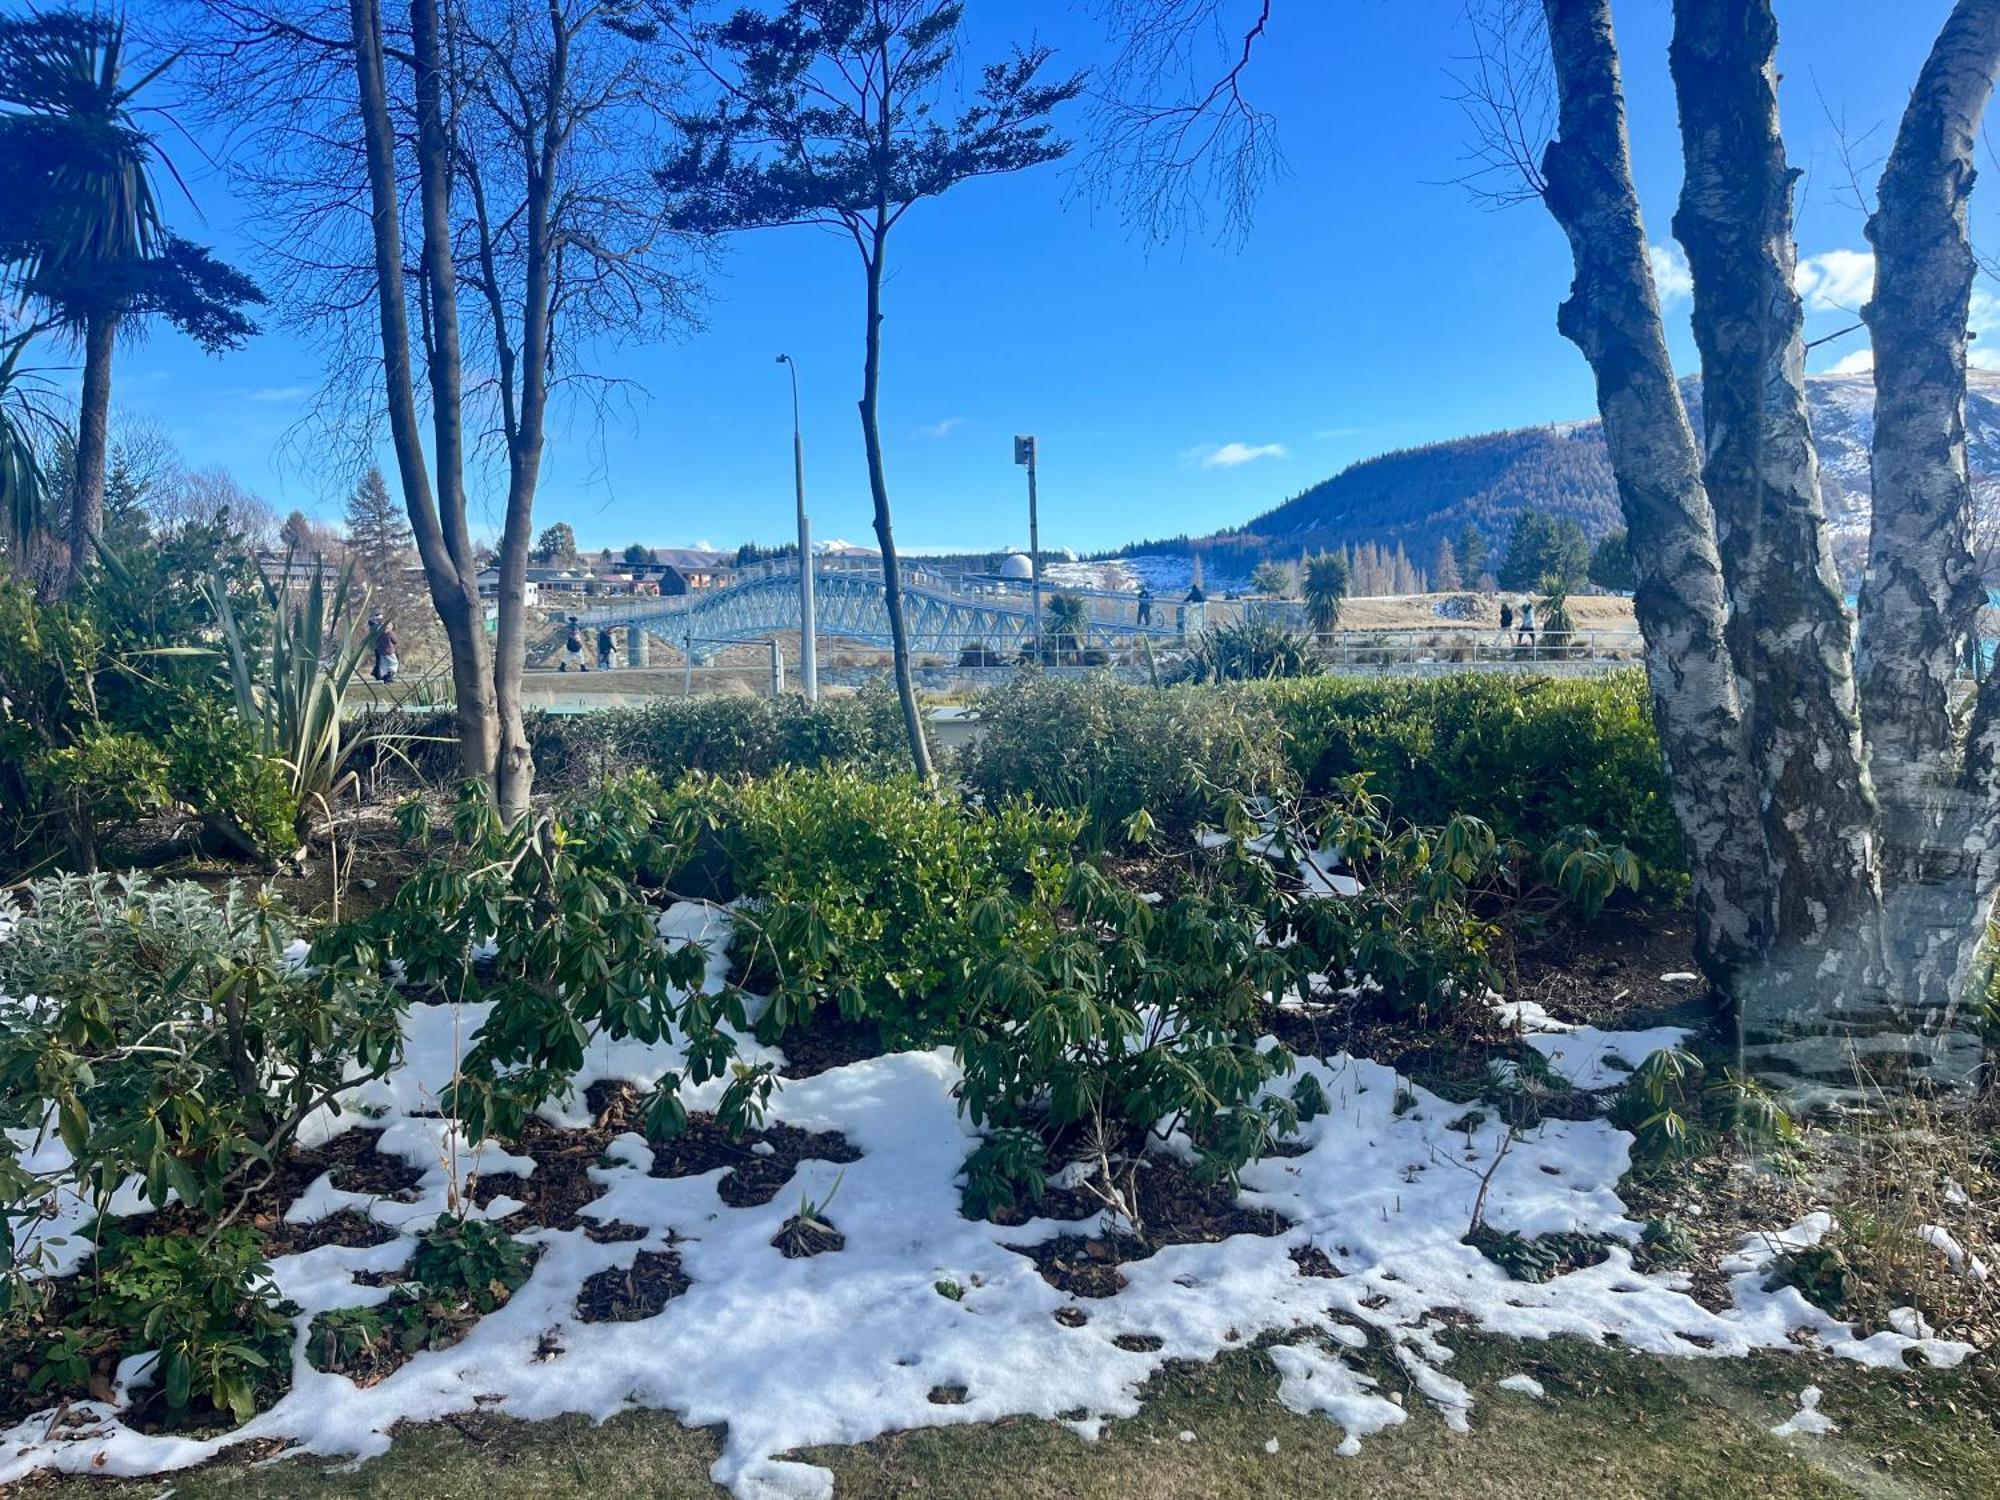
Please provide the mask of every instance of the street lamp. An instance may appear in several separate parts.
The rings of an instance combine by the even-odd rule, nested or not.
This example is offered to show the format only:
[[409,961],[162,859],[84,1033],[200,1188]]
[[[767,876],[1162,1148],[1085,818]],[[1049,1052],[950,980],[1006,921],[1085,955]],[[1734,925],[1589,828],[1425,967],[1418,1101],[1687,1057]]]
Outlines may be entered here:
[[798,543],[800,558],[801,659],[800,668],[802,694],[808,704],[817,703],[816,622],[813,560],[810,529],[805,500],[797,366],[788,354],[779,354],[775,361],[788,367],[791,381],[794,427],[793,437]]
[[1014,462],[1027,468],[1030,531],[1031,607],[1033,615],[1035,657],[1038,664],[1043,662],[1041,568],[1038,540],[1037,488],[1037,439],[1031,435],[1017,435],[1014,440]]

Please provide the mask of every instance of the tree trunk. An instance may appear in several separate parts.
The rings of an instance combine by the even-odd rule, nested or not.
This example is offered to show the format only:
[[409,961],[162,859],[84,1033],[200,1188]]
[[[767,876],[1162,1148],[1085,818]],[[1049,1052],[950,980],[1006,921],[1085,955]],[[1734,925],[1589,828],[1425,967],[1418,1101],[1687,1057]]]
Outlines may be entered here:
[[66,594],[91,564],[97,541],[102,536],[113,354],[120,320],[116,313],[97,311],[89,315],[84,334],[84,360],[81,396],[73,456],[73,491],[67,533],[68,555],[60,586]]
[[[349,0],[358,79],[358,105],[366,148],[378,311],[382,337],[386,402],[405,500],[430,595],[445,630],[450,653],[462,771],[467,777],[490,778],[495,767],[497,724],[475,560],[466,533],[461,472],[440,466],[443,505],[438,505],[427,466],[415,394],[408,312],[403,289],[404,258],[395,157],[396,137],[388,106],[379,0]],[[412,17],[431,10],[426,0],[417,0]],[[431,12],[429,31],[435,61],[435,12]],[[430,104],[435,115],[435,83]]]
[[1815,972],[1827,947],[1877,926],[1880,886],[1851,659],[1851,631],[1826,535],[1816,454],[1806,409],[1801,304],[1794,285],[1793,183],[1779,127],[1774,59],[1778,29],[1767,0],[1676,0],[1670,60],[1678,97],[1686,171],[1674,230],[1687,252],[1695,286],[1693,328],[1702,359],[1705,454],[1702,479],[1712,509],[1729,608],[1728,640],[1742,695],[1746,745],[1760,784],[1772,906],[1771,948],[1756,987],[1788,995],[1798,988],[1791,975]]
[[874,527],[882,555],[884,602],[889,619],[895,680],[916,773],[926,782],[933,780],[934,772],[913,680],[898,561],[892,532],[891,515],[879,429],[878,408],[881,356],[881,294],[885,232],[878,226],[867,261],[866,347],[863,394],[859,404],[874,510]]
[[1859,661],[1863,714],[1871,767],[1891,819],[1889,831],[1899,869],[1924,879],[1924,849],[1939,825],[1933,797],[1947,771],[1952,739],[1954,681],[1985,594],[1970,548],[1971,497],[1964,424],[1966,329],[1975,264],[1966,228],[1978,127],[2000,64],[2000,0],[1960,0],[1940,33],[1904,114],[1866,232],[1876,252],[1876,289],[1863,312],[1873,343],[1876,403],[1869,561],[1860,597]]
[[1969,649],[1976,649],[1984,586],[1969,548],[1973,504],[1964,423],[1967,320],[1975,270],[1966,213],[1981,119],[2000,69],[2000,0],[1959,0],[1933,46],[1903,117],[1866,233],[1877,253],[1877,286],[1864,314],[1873,340],[1876,417],[1869,568],[1861,596],[1860,653],[1864,718],[1872,764],[1882,795],[1895,884],[1890,894],[1889,969],[1897,1009],[1933,1074],[1963,1074],[1978,1062],[1978,1045],[1958,1008],[1977,962],[2000,875],[2000,687],[1990,674],[1975,700],[1961,765],[1954,769],[1954,676]]
[[1581,350],[1591,367],[1636,571],[1635,609],[1644,638],[1649,680],[1675,815],[1688,845],[1698,956],[1711,978],[1726,989],[1765,955],[1772,923],[1758,781],[1745,750],[1743,712],[1725,635],[1728,614],[1712,516],[1691,428],[1671,369],[1631,170],[1623,98],[1607,0],[1543,0],[1558,91],[1559,133],[1544,156],[1548,206],[1570,241],[1576,271],[1571,294],[1559,311],[1558,326]]

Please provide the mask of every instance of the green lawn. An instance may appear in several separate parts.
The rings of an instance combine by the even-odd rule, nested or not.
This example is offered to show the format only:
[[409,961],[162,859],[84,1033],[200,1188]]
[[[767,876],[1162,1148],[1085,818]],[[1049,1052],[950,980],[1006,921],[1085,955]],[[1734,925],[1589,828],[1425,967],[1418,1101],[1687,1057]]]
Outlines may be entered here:
[[[1146,1500],[1193,1496],[1302,1497],[1394,1496],[1401,1500],[1479,1500],[1537,1496],[1555,1500],[1722,1500],[1726,1497],[1988,1497],[2000,1492],[2000,1378],[1979,1363],[1958,1372],[1873,1373],[1823,1360],[1769,1356],[1748,1360],[1663,1361],[1563,1342],[1542,1345],[1475,1339],[1450,1368],[1478,1394],[1470,1435],[1453,1435],[1414,1393],[1405,1426],[1364,1442],[1358,1458],[1337,1457],[1338,1430],[1321,1417],[1297,1417],[1277,1404],[1275,1372],[1263,1354],[1245,1351],[1208,1366],[1170,1370],[1155,1381],[1141,1414],[1086,1444],[1060,1425],[1025,1420],[893,1435],[870,1444],[802,1455],[833,1468],[840,1497],[924,1496]],[[37,1496],[159,1495],[170,1483],[176,1500],[344,1496],[444,1500],[549,1500],[562,1496],[716,1496],[705,1474],[719,1443],[715,1432],[685,1429],[663,1413],[635,1413],[598,1428],[572,1420],[535,1424],[482,1418],[404,1431],[389,1455],[348,1473],[303,1462],[264,1467],[236,1461],[161,1480],[109,1486],[92,1480],[33,1484]],[[1842,1427],[1833,1438],[1778,1440],[1767,1429],[1796,1409],[1796,1392],[1811,1380],[1826,1389],[1822,1409]],[[1492,1387],[1516,1370],[1531,1373],[1549,1389],[1543,1402]],[[1380,1368],[1390,1390],[1401,1382]]]

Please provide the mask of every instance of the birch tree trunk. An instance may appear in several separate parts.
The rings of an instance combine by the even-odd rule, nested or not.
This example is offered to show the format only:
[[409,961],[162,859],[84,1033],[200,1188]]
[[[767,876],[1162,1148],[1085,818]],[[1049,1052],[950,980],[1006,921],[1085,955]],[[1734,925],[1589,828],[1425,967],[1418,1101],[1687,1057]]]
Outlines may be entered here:
[[1975,265],[1966,227],[1978,126],[2000,64],[2000,0],[1961,0],[1950,15],[1920,75],[1881,180],[1878,205],[1865,230],[1876,253],[1876,289],[1863,312],[1873,342],[1876,409],[1869,560],[1860,600],[1859,667],[1868,749],[1878,789],[1892,811],[1898,861],[1921,877],[1931,797],[1945,771],[1952,740],[1952,685],[1985,596],[1970,549],[1971,496],[1964,427],[1966,328]]
[[1953,679],[1978,641],[1978,615],[1986,594],[1969,546],[1973,509],[1964,420],[1967,325],[1975,265],[1966,222],[1976,141],[2000,64],[2000,0],[1959,0],[1939,33],[1902,119],[1867,230],[1877,258],[1875,291],[1864,312],[1873,343],[1876,414],[1869,565],[1861,596],[1859,654],[1864,722],[1897,883],[1890,896],[1889,956],[1902,1001],[1940,1068],[1977,1062],[1976,1042],[1964,1032],[1958,1006],[1975,965],[2000,876],[1993,853],[2000,831],[2000,692],[1990,675],[1976,701],[1958,765]]
[[1571,244],[1576,276],[1557,323],[1590,363],[1637,576],[1635,610],[1644,636],[1648,675],[1674,810],[1688,847],[1698,952],[1712,979],[1727,991],[1765,956],[1774,923],[1758,779],[1745,748],[1744,714],[1726,638],[1728,610],[1710,503],[1702,482],[1700,458],[1669,360],[1630,163],[1624,106],[1608,0],[1543,0],[1559,101],[1559,134],[1545,152],[1546,201]]
[[1688,256],[1694,283],[1693,329],[1703,364],[1704,478],[1731,612],[1727,637],[1740,684],[1746,749],[1758,777],[1772,906],[1771,944],[1756,989],[1790,998],[1801,988],[1795,976],[1822,974],[1827,949],[1862,942],[1861,963],[1879,920],[1880,882],[1852,664],[1852,635],[1828,541],[1804,386],[1803,312],[1796,288],[1791,194],[1798,174],[1788,165],[1779,126],[1775,56],[1778,29],[1768,0],[1676,0],[1670,63],[1678,98],[1686,174],[1674,229]]

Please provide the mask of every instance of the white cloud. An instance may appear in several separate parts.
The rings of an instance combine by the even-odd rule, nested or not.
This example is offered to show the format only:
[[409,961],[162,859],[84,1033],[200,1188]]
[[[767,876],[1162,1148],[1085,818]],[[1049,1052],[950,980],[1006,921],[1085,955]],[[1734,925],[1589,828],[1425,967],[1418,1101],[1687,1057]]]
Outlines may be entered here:
[[313,386],[299,385],[270,386],[256,388],[247,392],[247,399],[259,403],[288,403],[300,400],[312,394]]
[[945,438],[964,424],[965,418],[958,416],[953,416],[919,428],[918,435],[924,437],[935,439]]
[[1838,311],[1856,314],[1872,294],[1875,276],[1875,262],[1872,252],[1837,249],[1802,258],[1797,265],[1795,285],[1807,310],[1814,312]]
[[1289,449],[1282,443],[1248,444],[1237,440],[1218,445],[1212,444],[1198,445],[1183,451],[1181,456],[1184,461],[1197,464],[1204,468],[1230,468],[1268,458],[1284,458],[1289,456]]
[[1828,367],[1823,373],[1838,375],[1847,375],[1868,373],[1872,372],[1873,359],[1871,347],[1863,347],[1845,354]]
[[1692,274],[1684,255],[1676,244],[1648,244],[1648,256],[1660,303],[1665,308],[1690,298],[1693,290]]

